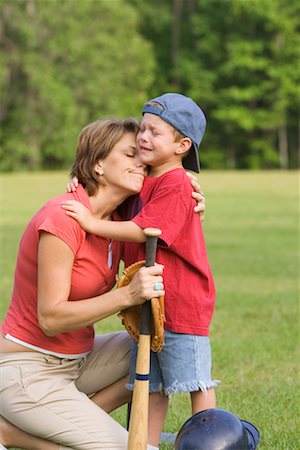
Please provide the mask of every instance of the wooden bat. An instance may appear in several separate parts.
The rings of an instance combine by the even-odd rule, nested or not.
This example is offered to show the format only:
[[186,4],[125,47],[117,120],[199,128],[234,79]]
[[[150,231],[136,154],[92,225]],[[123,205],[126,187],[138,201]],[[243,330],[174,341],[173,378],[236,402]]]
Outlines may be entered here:
[[[150,335],[151,303],[147,301],[142,305],[141,312],[140,334],[137,355],[136,370],[130,417],[128,443],[128,450],[146,450],[148,438],[148,420],[149,398],[150,353]],[[162,233],[158,228],[147,228],[143,230],[146,236],[146,267],[154,266],[155,261],[158,236]]]

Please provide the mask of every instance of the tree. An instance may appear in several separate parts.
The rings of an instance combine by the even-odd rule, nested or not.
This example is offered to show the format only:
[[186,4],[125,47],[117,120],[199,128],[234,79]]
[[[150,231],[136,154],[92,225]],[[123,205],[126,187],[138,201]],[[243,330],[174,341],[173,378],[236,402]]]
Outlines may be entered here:
[[299,8],[296,0],[154,0],[50,0],[0,0],[1,23],[0,76],[1,99],[0,170],[24,168],[54,168],[68,165],[73,157],[76,138],[81,128],[88,122],[103,115],[138,116],[145,100],[166,92],[180,92],[191,97],[203,107],[208,119],[208,126],[200,152],[201,166],[212,168],[294,168],[299,164],[299,23],[298,18]]
[[2,49],[0,55],[4,67],[2,73],[1,88],[2,92],[0,169],[8,170],[26,167],[30,169],[64,167],[68,166],[74,155],[76,139],[82,127],[88,122],[107,115],[119,116],[138,115],[147,93],[149,86],[153,81],[153,73],[155,64],[150,43],[146,42],[137,32],[137,13],[123,0],[108,1],[60,0],[45,1],[39,0],[9,1],[5,0],[0,4],[2,19],[1,33]]
[[[297,63],[299,56],[298,6],[296,0],[171,0],[146,2],[135,0],[131,0],[139,9],[141,20],[141,30],[144,36],[154,44],[156,55],[160,92],[173,90],[189,95],[202,106],[208,117],[208,126],[203,145],[200,151],[203,165],[207,167],[251,168],[292,167],[297,166],[299,123],[298,105],[299,101],[299,71]],[[151,90],[157,96],[157,82]]]

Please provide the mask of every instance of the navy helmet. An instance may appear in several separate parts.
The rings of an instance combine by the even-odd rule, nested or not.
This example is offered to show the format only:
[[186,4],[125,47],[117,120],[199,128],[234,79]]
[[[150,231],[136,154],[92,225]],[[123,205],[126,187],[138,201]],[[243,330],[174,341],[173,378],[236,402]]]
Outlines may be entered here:
[[177,436],[175,443],[175,450],[255,450],[258,444],[260,435],[256,427],[249,422],[240,419],[234,414],[223,409],[218,408],[205,410],[195,414],[186,421],[181,428]]

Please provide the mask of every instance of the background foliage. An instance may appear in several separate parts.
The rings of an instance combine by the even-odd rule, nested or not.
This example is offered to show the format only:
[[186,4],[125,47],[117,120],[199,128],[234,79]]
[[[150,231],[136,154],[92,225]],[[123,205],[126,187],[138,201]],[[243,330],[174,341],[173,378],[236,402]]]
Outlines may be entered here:
[[0,171],[68,168],[74,155],[77,136],[85,124],[102,116],[139,116],[141,107],[146,100],[167,91],[181,92],[191,97],[203,107],[208,119],[208,128],[201,151],[201,166],[211,168],[296,168],[299,160],[299,3],[295,0],[48,0],[0,0],[1,25],[0,74],[1,104]]

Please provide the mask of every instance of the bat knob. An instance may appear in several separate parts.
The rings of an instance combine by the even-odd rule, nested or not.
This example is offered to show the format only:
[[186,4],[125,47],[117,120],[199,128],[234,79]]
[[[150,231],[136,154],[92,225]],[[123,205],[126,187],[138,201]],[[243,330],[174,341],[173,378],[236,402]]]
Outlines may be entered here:
[[160,229],[156,228],[154,228],[148,227],[150,228],[145,228],[143,231],[146,236],[149,237],[158,237],[162,233]]

